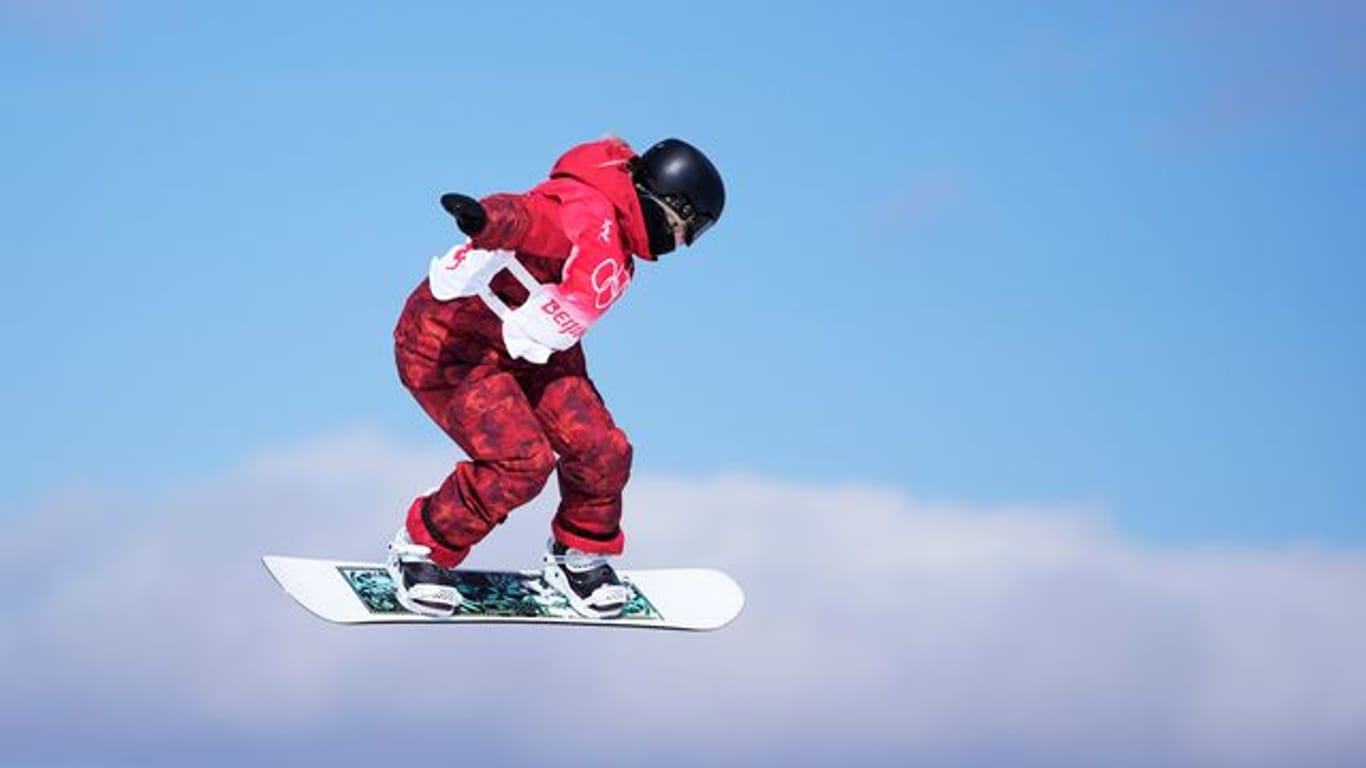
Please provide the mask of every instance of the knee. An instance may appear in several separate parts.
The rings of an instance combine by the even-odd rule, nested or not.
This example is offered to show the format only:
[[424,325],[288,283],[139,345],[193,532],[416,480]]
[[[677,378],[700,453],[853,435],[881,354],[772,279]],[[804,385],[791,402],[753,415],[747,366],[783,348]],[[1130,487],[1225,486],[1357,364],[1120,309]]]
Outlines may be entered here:
[[629,476],[633,455],[633,448],[624,432],[616,427],[586,442],[571,456],[562,458],[561,471],[572,475],[572,480],[578,485],[600,491],[616,492],[624,487]]
[[623,486],[629,474],[633,456],[633,447],[624,432],[619,429],[613,429],[604,449],[604,459],[608,473],[615,477],[619,477]]

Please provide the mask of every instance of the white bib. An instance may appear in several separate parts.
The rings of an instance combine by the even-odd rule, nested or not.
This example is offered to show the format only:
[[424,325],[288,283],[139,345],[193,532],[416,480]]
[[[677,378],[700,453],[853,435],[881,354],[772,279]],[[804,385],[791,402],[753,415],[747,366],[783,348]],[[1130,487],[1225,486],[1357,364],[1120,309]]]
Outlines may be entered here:
[[[552,297],[547,297],[549,287],[538,282],[511,250],[480,250],[466,242],[433,259],[429,270],[429,287],[433,296],[441,302],[477,295],[502,322],[503,339],[510,355],[540,364],[545,363],[553,352],[567,349],[577,342],[584,328],[575,328],[565,322]],[[530,292],[527,301],[515,311],[491,290],[490,284],[493,278],[505,269]]]

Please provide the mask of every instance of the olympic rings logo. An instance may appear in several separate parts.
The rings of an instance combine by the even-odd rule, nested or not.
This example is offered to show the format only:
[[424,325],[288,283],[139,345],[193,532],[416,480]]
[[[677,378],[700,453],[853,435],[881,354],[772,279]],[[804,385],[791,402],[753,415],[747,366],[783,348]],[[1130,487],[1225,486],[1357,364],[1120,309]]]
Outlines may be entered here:
[[600,262],[594,269],[591,275],[591,283],[596,294],[595,305],[597,309],[605,309],[613,303],[625,289],[630,279],[630,274],[623,264],[610,257]]

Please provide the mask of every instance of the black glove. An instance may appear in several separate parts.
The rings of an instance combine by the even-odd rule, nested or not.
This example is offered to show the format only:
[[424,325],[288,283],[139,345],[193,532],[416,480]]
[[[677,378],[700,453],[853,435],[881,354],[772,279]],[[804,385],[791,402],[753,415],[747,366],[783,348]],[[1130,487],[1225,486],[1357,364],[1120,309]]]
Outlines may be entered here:
[[441,205],[449,214],[455,218],[458,228],[468,236],[475,237],[486,227],[488,219],[487,213],[479,201],[465,195],[453,193],[446,193],[440,199]]

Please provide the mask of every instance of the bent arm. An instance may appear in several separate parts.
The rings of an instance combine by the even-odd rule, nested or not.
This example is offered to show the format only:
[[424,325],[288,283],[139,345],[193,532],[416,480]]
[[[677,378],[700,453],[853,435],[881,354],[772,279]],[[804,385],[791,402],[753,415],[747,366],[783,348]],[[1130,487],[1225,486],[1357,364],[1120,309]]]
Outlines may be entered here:
[[572,244],[571,255],[563,265],[560,283],[540,286],[524,304],[504,320],[504,340],[511,355],[543,363],[551,352],[572,347],[625,290],[631,278],[631,262],[615,234],[611,208],[603,202],[582,200],[564,206],[562,235]]

